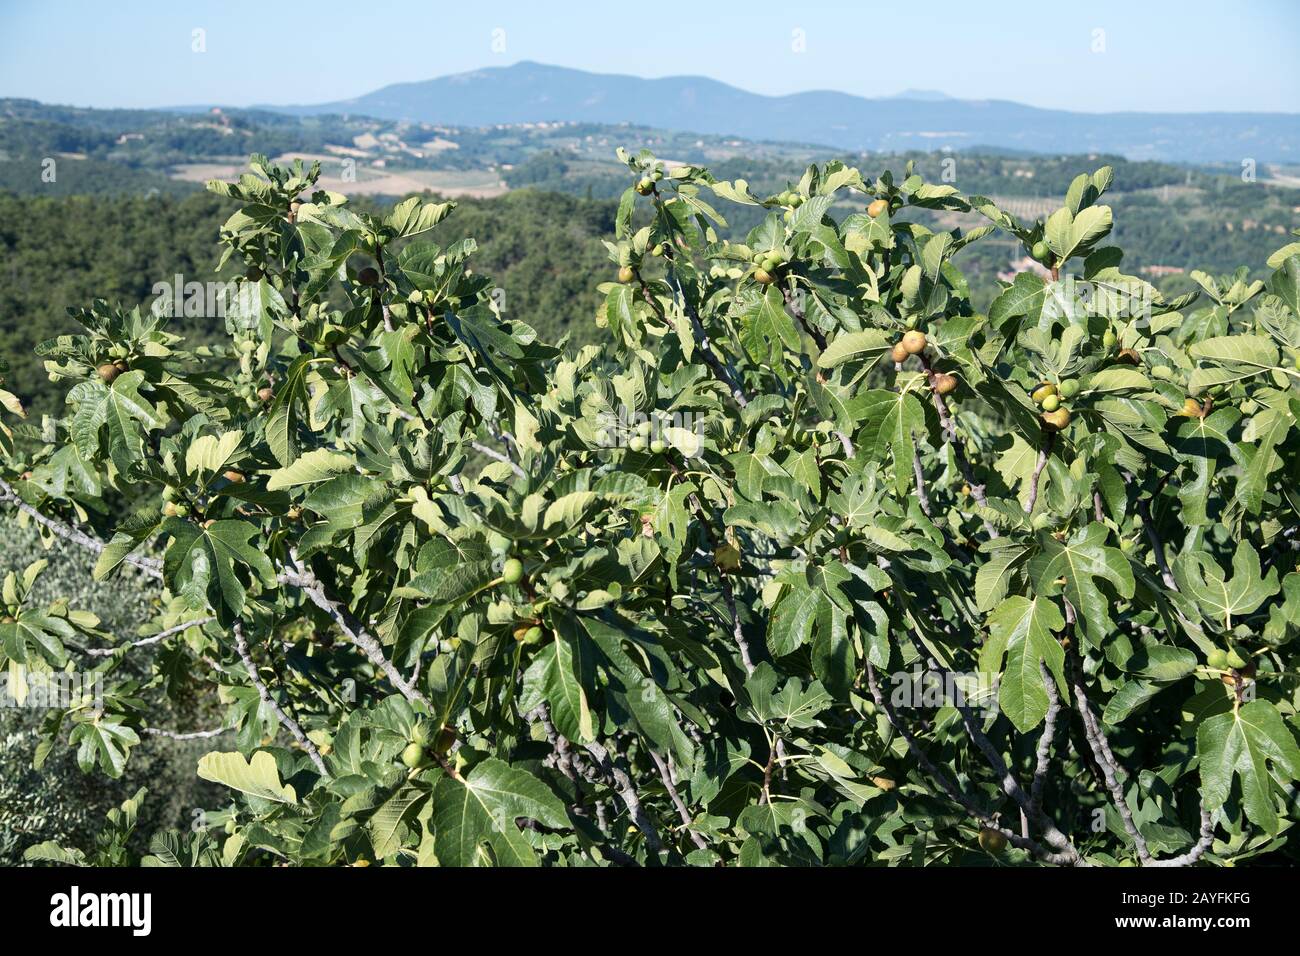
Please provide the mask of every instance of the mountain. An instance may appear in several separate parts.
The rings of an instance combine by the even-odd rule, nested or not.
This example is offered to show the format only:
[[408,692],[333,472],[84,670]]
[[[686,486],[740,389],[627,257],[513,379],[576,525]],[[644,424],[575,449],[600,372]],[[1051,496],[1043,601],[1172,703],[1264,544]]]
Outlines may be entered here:
[[551,121],[619,122],[753,139],[816,143],[851,151],[966,148],[979,144],[1042,153],[1113,153],[1131,158],[1187,162],[1300,162],[1300,113],[1086,113],[1044,109],[1008,101],[940,98],[930,91],[908,91],[895,97],[872,99],[831,91],[813,91],[782,96],[762,96],[702,76],[651,78],[593,73],[527,61],[416,82],[390,85],[354,99],[323,104],[265,107],[297,115],[360,114],[391,120],[414,120],[461,127]]

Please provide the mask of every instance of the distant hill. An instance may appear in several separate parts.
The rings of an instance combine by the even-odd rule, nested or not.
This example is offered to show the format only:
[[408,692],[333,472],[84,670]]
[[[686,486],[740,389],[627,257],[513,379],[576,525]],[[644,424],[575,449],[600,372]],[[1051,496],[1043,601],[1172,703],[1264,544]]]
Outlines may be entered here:
[[1132,158],[1184,162],[1300,162],[1300,113],[1085,113],[1043,109],[1008,101],[952,99],[929,91],[910,90],[895,97],[870,99],[832,91],[814,91],[782,96],[762,96],[705,77],[687,76],[652,79],[589,72],[529,62],[389,86],[350,100],[310,105],[265,107],[299,115],[354,113],[388,119],[477,126],[545,121],[620,122],[752,139],[816,143],[847,150],[966,149],[978,144],[1043,153],[1112,153]]

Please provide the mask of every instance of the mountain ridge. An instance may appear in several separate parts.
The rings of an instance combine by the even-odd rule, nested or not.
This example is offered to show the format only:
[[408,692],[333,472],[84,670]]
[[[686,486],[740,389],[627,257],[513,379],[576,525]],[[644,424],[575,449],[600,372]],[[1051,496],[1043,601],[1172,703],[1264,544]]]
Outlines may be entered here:
[[1258,161],[1300,162],[1300,114],[1229,112],[1173,113],[1143,112],[1085,113],[1036,107],[1008,100],[963,100],[924,90],[907,90],[889,97],[868,98],[833,90],[813,90],[775,96],[753,93],[705,76],[675,76],[647,79],[624,74],[602,74],[522,60],[509,66],[486,67],[426,80],[391,84],[357,97],[317,104],[259,105],[255,107],[300,116],[342,113],[461,126],[567,121],[634,124],[753,139],[816,143],[852,151],[953,148],[961,151],[979,144],[1044,153],[1115,153],[1130,158],[1190,162]]

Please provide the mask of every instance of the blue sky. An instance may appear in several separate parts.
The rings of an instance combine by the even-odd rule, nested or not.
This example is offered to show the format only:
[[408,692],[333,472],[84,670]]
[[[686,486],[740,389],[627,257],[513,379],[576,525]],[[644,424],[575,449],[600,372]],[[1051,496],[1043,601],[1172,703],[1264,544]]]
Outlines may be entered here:
[[[350,97],[390,84],[529,59],[595,71],[651,76],[702,74],[763,94],[829,88],[866,96],[890,95],[906,88],[936,89],[959,97],[1012,99],[1038,106],[1083,110],[1243,110],[1300,111],[1300,0],[1180,0],[1091,0],[1087,3],[934,1],[906,3],[751,0],[747,3],[626,3],[397,0],[285,2],[281,0],[171,0],[0,0],[0,94],[76,105],[133,107],[205,103],[318,102]],[[203,29],[207,52],[192,51],[193,30]],[[801,34],[805,50],[792,49]],[[1105,51],[1093,52],[1099,36]]]

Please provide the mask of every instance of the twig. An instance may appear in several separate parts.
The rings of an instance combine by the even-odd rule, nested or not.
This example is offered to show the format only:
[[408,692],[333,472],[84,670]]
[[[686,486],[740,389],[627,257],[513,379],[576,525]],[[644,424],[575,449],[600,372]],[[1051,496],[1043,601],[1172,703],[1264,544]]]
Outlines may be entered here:
[[743,665],[747,673],[752,675],[755,669],[751,656],[748,642],[744,635],[741,620],[738,613],[736,600],[731,583],[725,574],[720,574],[720,589],[728,608],[728,612],[731,619],[733,638],[738,648]]
[[297,587],[319,608],[329,615],[348,639],[362,651],[368,659],[386,675],[390,681],[408,700],[422,702],[433,712],[433,706],[425,695],[405,679],[384,653],[380,644],[342,604],[329,598],[322,583],[315,575],[298,557],[296,551],[290,550],[290,556],[294,569],[281,571],[279,578],[281,582]]
[[187,732],[179,732],[160,728],[144,727],[141,731],[148,735],[157,736],[179,741],[213,738],[227,733],[235,729],[229,727],[203,731]]
[[628,775],[613,762],[607,749],[596,740],[584,745],[605,775],[611,778],[633,821],[645,838],[647,847],[656,854],[662,847],[662,842],[654,825],[644,810],[634,786]]
[[483,454],[497,461],[507,465],[520,477],[526,478],[527,475],[523,468],[513,461],[506,455],[481,443],[474,441],[470,442],[471,447]]
[[1153,867],[1183,867],[1195,864],[1213,844],[1214,834],[1214,817],[1202,803],[1200,810],[1201,829],[1198,842],[1187,852],[1178,856],[1161,860],[1152,859],[1147,865]]
[[1077,861],[1065,854],[1053,853],[1033,840],[1000,825],[995,817],[975,803],[968,797],[938,768],[921,747],[919,741],[900,719],[880,689],[873,664],[869,660],[866,665],[866,674],[869,691],[876,705],[884,711],[890,724],[904,739],[911,753],[920,765],[940,786],[951,798],[984,826],[999,832],[1014,846],[1027,850],[1047,862],[1059,864],[1073,864]]
[[1119,778],[1120,770],[1110,749],[1109,744],[1092,708],[1083,683],[1083,665],[1076,649],[1072,647],[1069,652],[1070,662],[1070,682],[1073,689],[1087,742],[1102,773],[1104,783],[1130,837],[1133,842],[1142,865],[1148,865],[1152,859],[1145,839],[1136,825],[1124,795],[1124,788]]
[[931,517],[931,509],[925,483],[925,479],[919,455],[913,447],[912,463],[916,485],[918,505],[927,517]]
[[[967,733],[993,770],[1003,792],[1017,803],[1043,835],[1044,840],[1055,850],[1075,865],[1082,859],[1069,839],[1044,812],[1034,803],[1004,762],[1000,753],[988,738],[973,717],[970,707],[963,702],[958,702],[956,706]],[[919,643],[928,665],[945,679],[945,687],[952,675]]]
[[661,756],[653,750],[648,751],[658,770],[662,781],[669,796],[677,810],[687,834],[699,849],[708,849],[708,844],[701,834],[692,829],[692,818],[688,809],[682,800],[672,779],[669,769]]
[[[921,352],[919,357],[930,384],[930,396],[940,421],[942,429],[965,482],[970,488],[972,496],[981,507],[988,507],[985,484],[976,480],[973,468],[965,453],[964,447],[958,436],[954,417],[949,410],[945,397],[935,388],[937,375],[925,352]],[[981,518],[984,529],[991,539],[999,537],[998,529],[986,518]],[[896,364],[896,370],[901,369],[901,365]]]
[[1059,693],[1053,676],[1045,664],[1040,661],[1040,671],[1049,703],[1036,753],[1036,766],[1031,785],[1031,801],[1037,807],[1042,808],[1042,795],[1049,767],[1056,722],[1062,705]]
[[1032,514],[1038,500],[1040,479],[1041,474],[1047,462],[1055,437],[1055,433],[1051,433],[1039,452],[1031,478],[1030,493],[1024,508],[1026,514]]
[[270,707],[281,724],[305,750],[322,776],[328,779],[331,775],[314,743],[306,736],[301,727],[275,700],[259,674],[255,664],[250,655],[241,622],[236,621],[233,626],[237,652],[241,659],[263,703]]
[[113,647],[105,648],[88,648],[84,651],[87,655],[105,657],[112,656],[125,649],[147,646],[158,643],[169,637],[195,627],[201,626],[216,620],[212,615],[169,628],[151,636]]
[[[86,533],[72,525],[49,517],[23,500],[8,482],[0,477],[0,502],[13,503],[18,509],[62,538],[98,553],[102,553],[108,545],[94,536]],[[162,580],[161,560],[128,554],[123,560],[157,579]]]
[[1166,559],[1164,544],[1151,515],[1149,503],[1145,498],[1139,494],[1136,506],[1138,513],[1142,520],[1143,529],[1151,546],[1154,558],[1165,586],[1174,591],[1179,590],[1176,580],[1172,574]]

